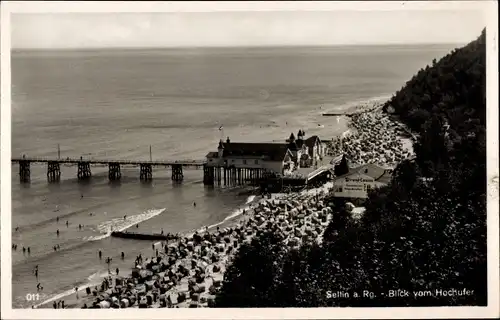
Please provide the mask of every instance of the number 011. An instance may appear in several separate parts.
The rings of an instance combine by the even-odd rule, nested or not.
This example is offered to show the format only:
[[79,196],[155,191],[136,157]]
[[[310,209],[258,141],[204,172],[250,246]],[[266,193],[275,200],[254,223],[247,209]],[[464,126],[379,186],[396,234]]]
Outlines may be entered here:
[[29,301],[38,301],[40,298],[39,293],[29,293],[27,294],[26,295],[26,300]]

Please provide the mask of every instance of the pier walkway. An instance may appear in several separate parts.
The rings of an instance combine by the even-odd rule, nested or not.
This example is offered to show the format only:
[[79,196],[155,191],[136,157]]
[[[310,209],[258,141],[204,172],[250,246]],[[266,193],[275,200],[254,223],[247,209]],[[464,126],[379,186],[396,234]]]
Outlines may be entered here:
[[140,167],[140,180],[152,180],[152,167],[163,167],[172,169],[172,181],[183,181],[183,168],[202,169],[207,162],[204,160],[125,160],[103,159],[87,159],[83,157],[79,158],[56,158],[56,159],[32,157],[23,157],[21,158],[13,158],[11,163],[19,164],[19,174],[21,182],[30,182],[30,167],[32,163],[37,164],[47,164],[47,177],[49,182],[56,182],[60,180],[61,172],[60,168],[61,164],[68,166],[77,166],[77,176],[79,180],[84,180],[91,177],[91,166],[108,166],[109,170],[109,180],[119,180],[121,177],[121,166]]

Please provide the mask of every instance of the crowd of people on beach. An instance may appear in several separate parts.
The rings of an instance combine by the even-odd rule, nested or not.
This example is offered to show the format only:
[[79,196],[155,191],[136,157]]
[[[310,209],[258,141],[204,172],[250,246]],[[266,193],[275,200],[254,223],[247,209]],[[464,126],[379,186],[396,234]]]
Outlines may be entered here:
[[383,165],[393,166],[405,159],[413,157],[413,150],[402,142],[402,137],[407,136],[409,132],[401,124],[393,120],[386,114],[381,111],[373,111],[351,116],[350,126],[349,130],[339,137],[333,139],[330,147],[332,154],[339,154],[344,153],[353,164],[362,165],[369,163],[373,163]]
[[135,267],[130,277],[119,276],[118,272],[105,278],[100,285],[86,290],[89,299],[82,300],[83,308],[130,308],[183,307],[209,307],[214,305],[215,294],[222,284],[225,270],[240,246],[244,243],[249,243],[256,236],[267,230],[280,233],[284,236],[284,246],[297,247],[304,241],[321,241],[322,233],[328,224],[332,210],[322,202],[330,185],[313,192],[304,191],[300,193],[283,195],[273,199],[264,199],[246,210],[233,226],[222,229],[218,227],[212,231],[204,228],[170,243],[162,242],[160,246],[153,245],[154,255],[146,259],[139,255],[135,260]]

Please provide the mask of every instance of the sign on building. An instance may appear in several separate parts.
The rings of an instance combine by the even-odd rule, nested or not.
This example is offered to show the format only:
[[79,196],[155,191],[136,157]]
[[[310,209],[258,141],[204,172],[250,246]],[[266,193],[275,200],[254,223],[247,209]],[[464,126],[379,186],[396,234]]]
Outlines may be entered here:
[[334,183],[334,194],[336,197],[357,198],[367,198],[368,191],[372,189],[377,187],[379,184],[371,177],[359,174],[355,174],[336,180]]

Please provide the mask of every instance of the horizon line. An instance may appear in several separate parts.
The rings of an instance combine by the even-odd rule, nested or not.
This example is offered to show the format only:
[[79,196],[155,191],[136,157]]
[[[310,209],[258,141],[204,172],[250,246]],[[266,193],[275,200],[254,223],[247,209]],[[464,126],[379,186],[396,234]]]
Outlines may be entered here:
[[51,47],[53,48],[45,47],[20,47],[16,48],[12,47],[10,51],[50,51],[99,50],[133,50],[170,49],[247,49],[270,48],[320,48],[343,47],[355,47],[394,46],[419,46],[442,45],[464,45],[467,43],[451,42],[419,42],[414,43],[381,43],[339,44],[316,45],[312,44],[300,45],[249,45],[241,46],[237,45],[233,46],[228,45],[200,46],[123,46],[95,47]]

